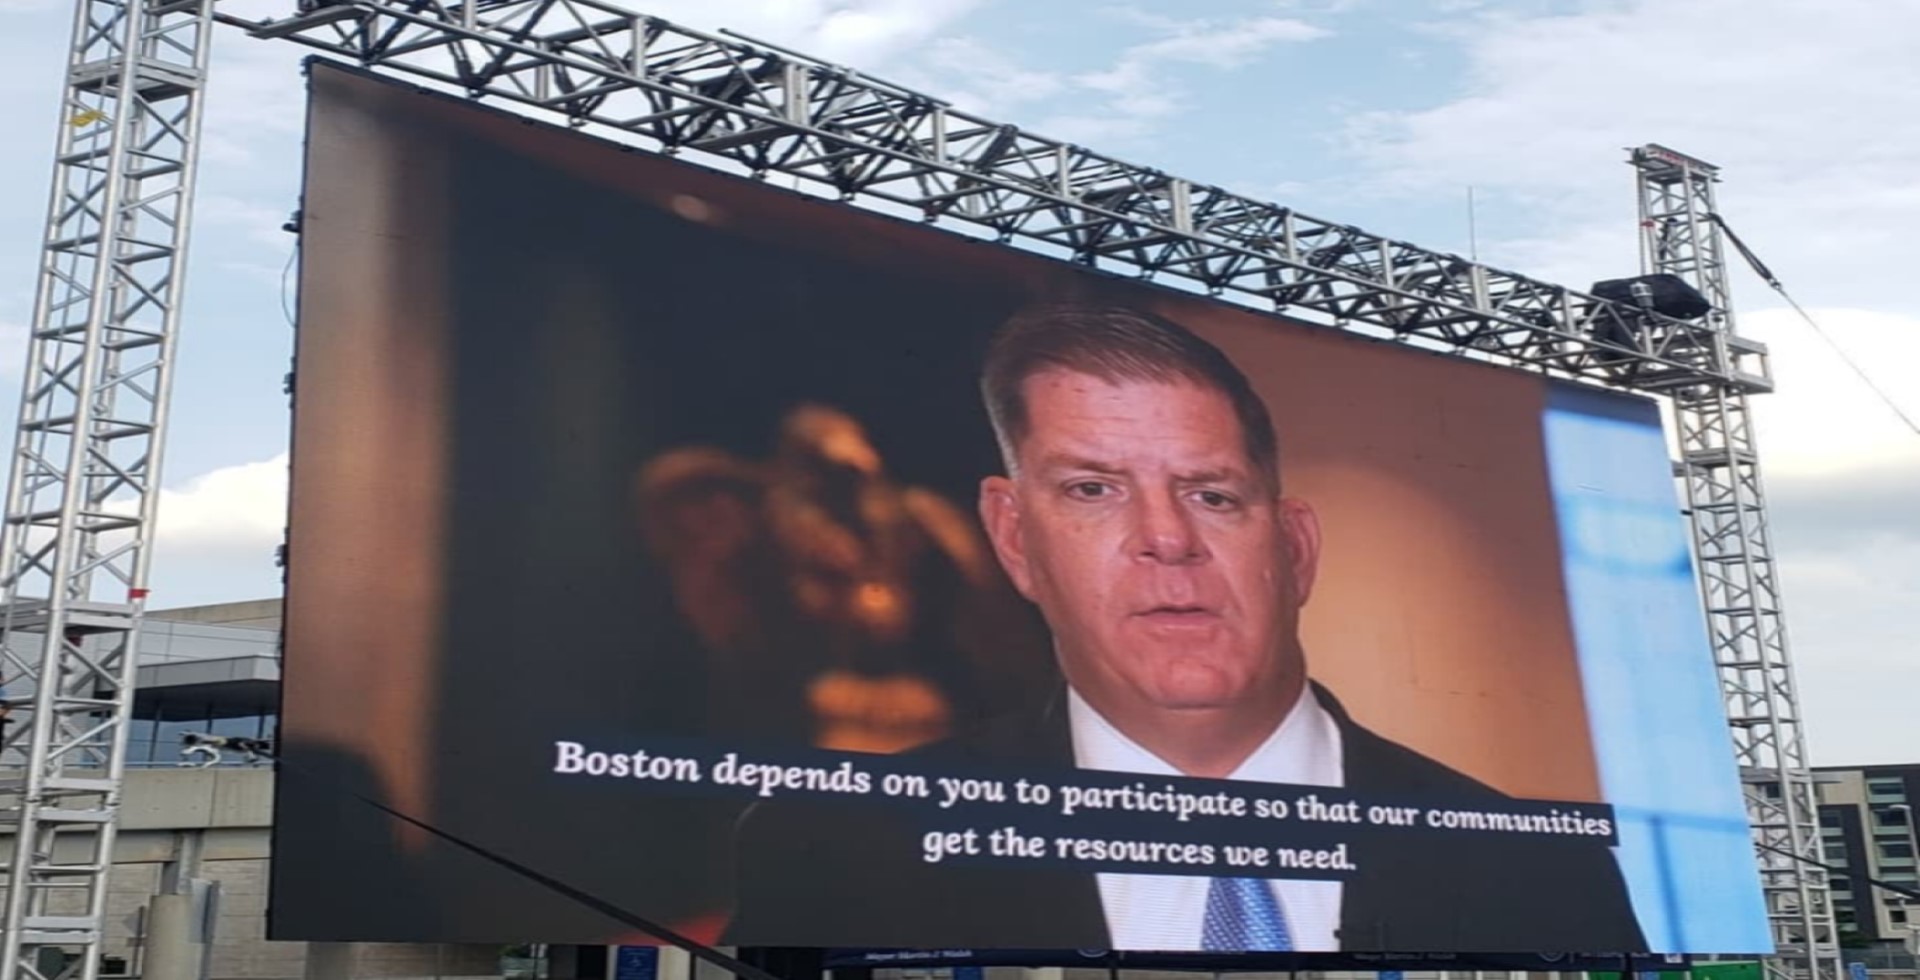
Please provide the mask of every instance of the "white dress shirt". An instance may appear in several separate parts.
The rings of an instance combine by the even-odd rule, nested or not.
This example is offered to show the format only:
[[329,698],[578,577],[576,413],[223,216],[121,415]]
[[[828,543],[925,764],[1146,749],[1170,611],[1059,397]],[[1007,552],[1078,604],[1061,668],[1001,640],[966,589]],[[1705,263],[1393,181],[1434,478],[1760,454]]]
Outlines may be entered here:
[[[1113,947],[1119,950],[1193,951],[1201,949],[1201,937],[1210,877],[1099,873],[1098,885]],[[1336,787],[1344,785],[1343,752],[1339,729],[1306,685],[1299,700],[1267,740],[1227,777],[1231,779]],[[1081,768],[1169,776],[1184,774],[1122,734],[1077,693],[1069,688],[1069,717],[1076,764]],[[1285,918],[1294,949],[1301,951],[1336,951],[1343,884],[1338,881],[1271,879],[1271,886]]]

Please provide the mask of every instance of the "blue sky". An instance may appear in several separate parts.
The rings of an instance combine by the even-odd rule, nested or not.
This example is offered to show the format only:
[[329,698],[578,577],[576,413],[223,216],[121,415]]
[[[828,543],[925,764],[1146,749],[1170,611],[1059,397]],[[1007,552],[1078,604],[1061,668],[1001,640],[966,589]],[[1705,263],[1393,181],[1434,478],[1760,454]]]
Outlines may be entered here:
[[[1467,188],[1473,187],[1482,260],[1577,287],[1637,270],[1632,185],[1623,147],[1658,141],[1723,166],[1720,209],[1833,334],[1911,414],[1920,415],[1920,309],[1910,285],[1920,211],[1920,62],[1911,56],[1920,7],[1860,0],[1630,0],[1574,2],[1192,0],[1184,3],[981,0],[662,0],[639,8],[699,28],[729,27],[937,94],[971,110],[1138,162],[1443,250],[1468,251]],[[300,49],[231,32],[219,36],[153,581],[158,605],[254,598],[278,591],[271,559],[284,505],[285,400],[280,390],[292,342],[281,281],[294,241],[278,229],[296,203],[301,120]],[[1920,759],[1903,735],[1920,687],[1920,444],[1762,284],[1742,272],[1734,285],[1741,330],[1771,344],[1780,392],[1757,403],[1789,618],[1815,762],[1836,764]],[[0,390],[17,390],[47,185],[69,8],[57,0],[0,0],[0,188],[0,276]],[[291,3],[227,0],[239,9],[277,14]]]

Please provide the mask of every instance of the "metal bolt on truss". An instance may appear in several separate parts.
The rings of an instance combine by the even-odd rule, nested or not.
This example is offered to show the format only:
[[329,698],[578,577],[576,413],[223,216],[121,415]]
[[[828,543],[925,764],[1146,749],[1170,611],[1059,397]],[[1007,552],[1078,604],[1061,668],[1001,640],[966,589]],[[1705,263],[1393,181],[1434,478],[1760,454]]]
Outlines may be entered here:
[[[1826,979],[1841,976],[1837,938],[1822,861],[1815,790],[1805,750],[1747,394],[1737,387],[1702,384],[1677,386],[1670,391],[1680,447],[1676,470],[1689,513],[1711,641],[1754,835],[1765,900],[1779,954],[1767,964],[1773,977]],[[1699,289],[1715,308],[1709,320],[1725,341],[1764,357],[1764,348],[1735,336],[1721,236],[1712,218],[1717,167],[1651,143],[1631,152],[1638,188],[1643,271],[1678,274]]]
[[79,0],[58,124],[54,176],[0,542],[0,671],[9,711],[0,751],[0,835],[10,839],[0,931],[0,978],[97,978],[106,889],[121,791],[137,627],[145,590],[178,311],[211,12],[211,0]]

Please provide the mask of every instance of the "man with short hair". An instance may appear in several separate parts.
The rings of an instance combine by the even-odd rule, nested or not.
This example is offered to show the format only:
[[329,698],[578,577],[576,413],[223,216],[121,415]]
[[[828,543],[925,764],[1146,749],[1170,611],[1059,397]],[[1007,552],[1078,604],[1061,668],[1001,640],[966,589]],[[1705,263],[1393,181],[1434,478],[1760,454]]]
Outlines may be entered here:
[[[1008,473],[982,481],[980,512],[1001,563],[1018,590],[1040,607],[1055,638],[1056,657],[1068,684],[1067,710],[1076,764],[1083,768],[1328,786],[1342,786],[1340,730],[1308,688],[1296,620],[1312,589],[1320,544],[1319,524],[1307,503],[1281,497],[1276,437],[1264,406],[1241,373],[1213,345],[1158,317],[1126,310],[1047,307],[1025,312],[1002,326],[987,357],[981,388]],[[1130,949],[1195,949],[1207,944],[1207,910],[1218,921],[1230,879],[1101,873],[1098,885],[1115,947]],[[1338,949],[1339,881],[1274,880],[1277,929],[1265,943],[1300,949]]]
[[[1212,344],[1162,317],[1127,309],[1049,306],[1022,311],[1001,327],[987,354],[981,388],[1007,471],[981,481],[980,512],[997,557],[1017,589],[1041,609],[1068,689],[1049,706],[924,750],[925,758],[979,764],[1039,763],[1123,772],[1332,787],[1381,798],[1498,806],[1503,794],[1359,726],[1325,689],[1310,683],[1297,625],[1314,583],[1322,537],[1311,506],[1283,495],[1277,441],[1266,408],[1241,372]],[[1488,834],[1442,838],[1414,832],[1374,838],[1345,881],[907,865],[880,857],[910,843],[888,821],[843,809],[839,817],[783,822],[752,814],[743,824],[740,913],[732,933],[753,943],[829,943],[836,934],[904,945],[1089,946],[1139,950],[1627,951],[1645,948],[1617,867],[1603,839]]]

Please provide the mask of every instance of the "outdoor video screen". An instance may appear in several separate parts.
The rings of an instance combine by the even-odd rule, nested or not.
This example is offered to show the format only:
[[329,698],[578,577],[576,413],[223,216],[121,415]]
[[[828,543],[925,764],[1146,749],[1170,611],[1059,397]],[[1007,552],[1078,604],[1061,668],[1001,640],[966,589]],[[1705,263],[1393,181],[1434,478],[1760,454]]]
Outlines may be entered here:
[[1655,405],[1285,320],[629,149],[315,64],[302,249],[282,755],[271,929],[277,939],[643,943],[630,925],[376,809],[376,802],[640,917],[713,943],[783,946],[1211,951],[1764,952],[1771,944]]

